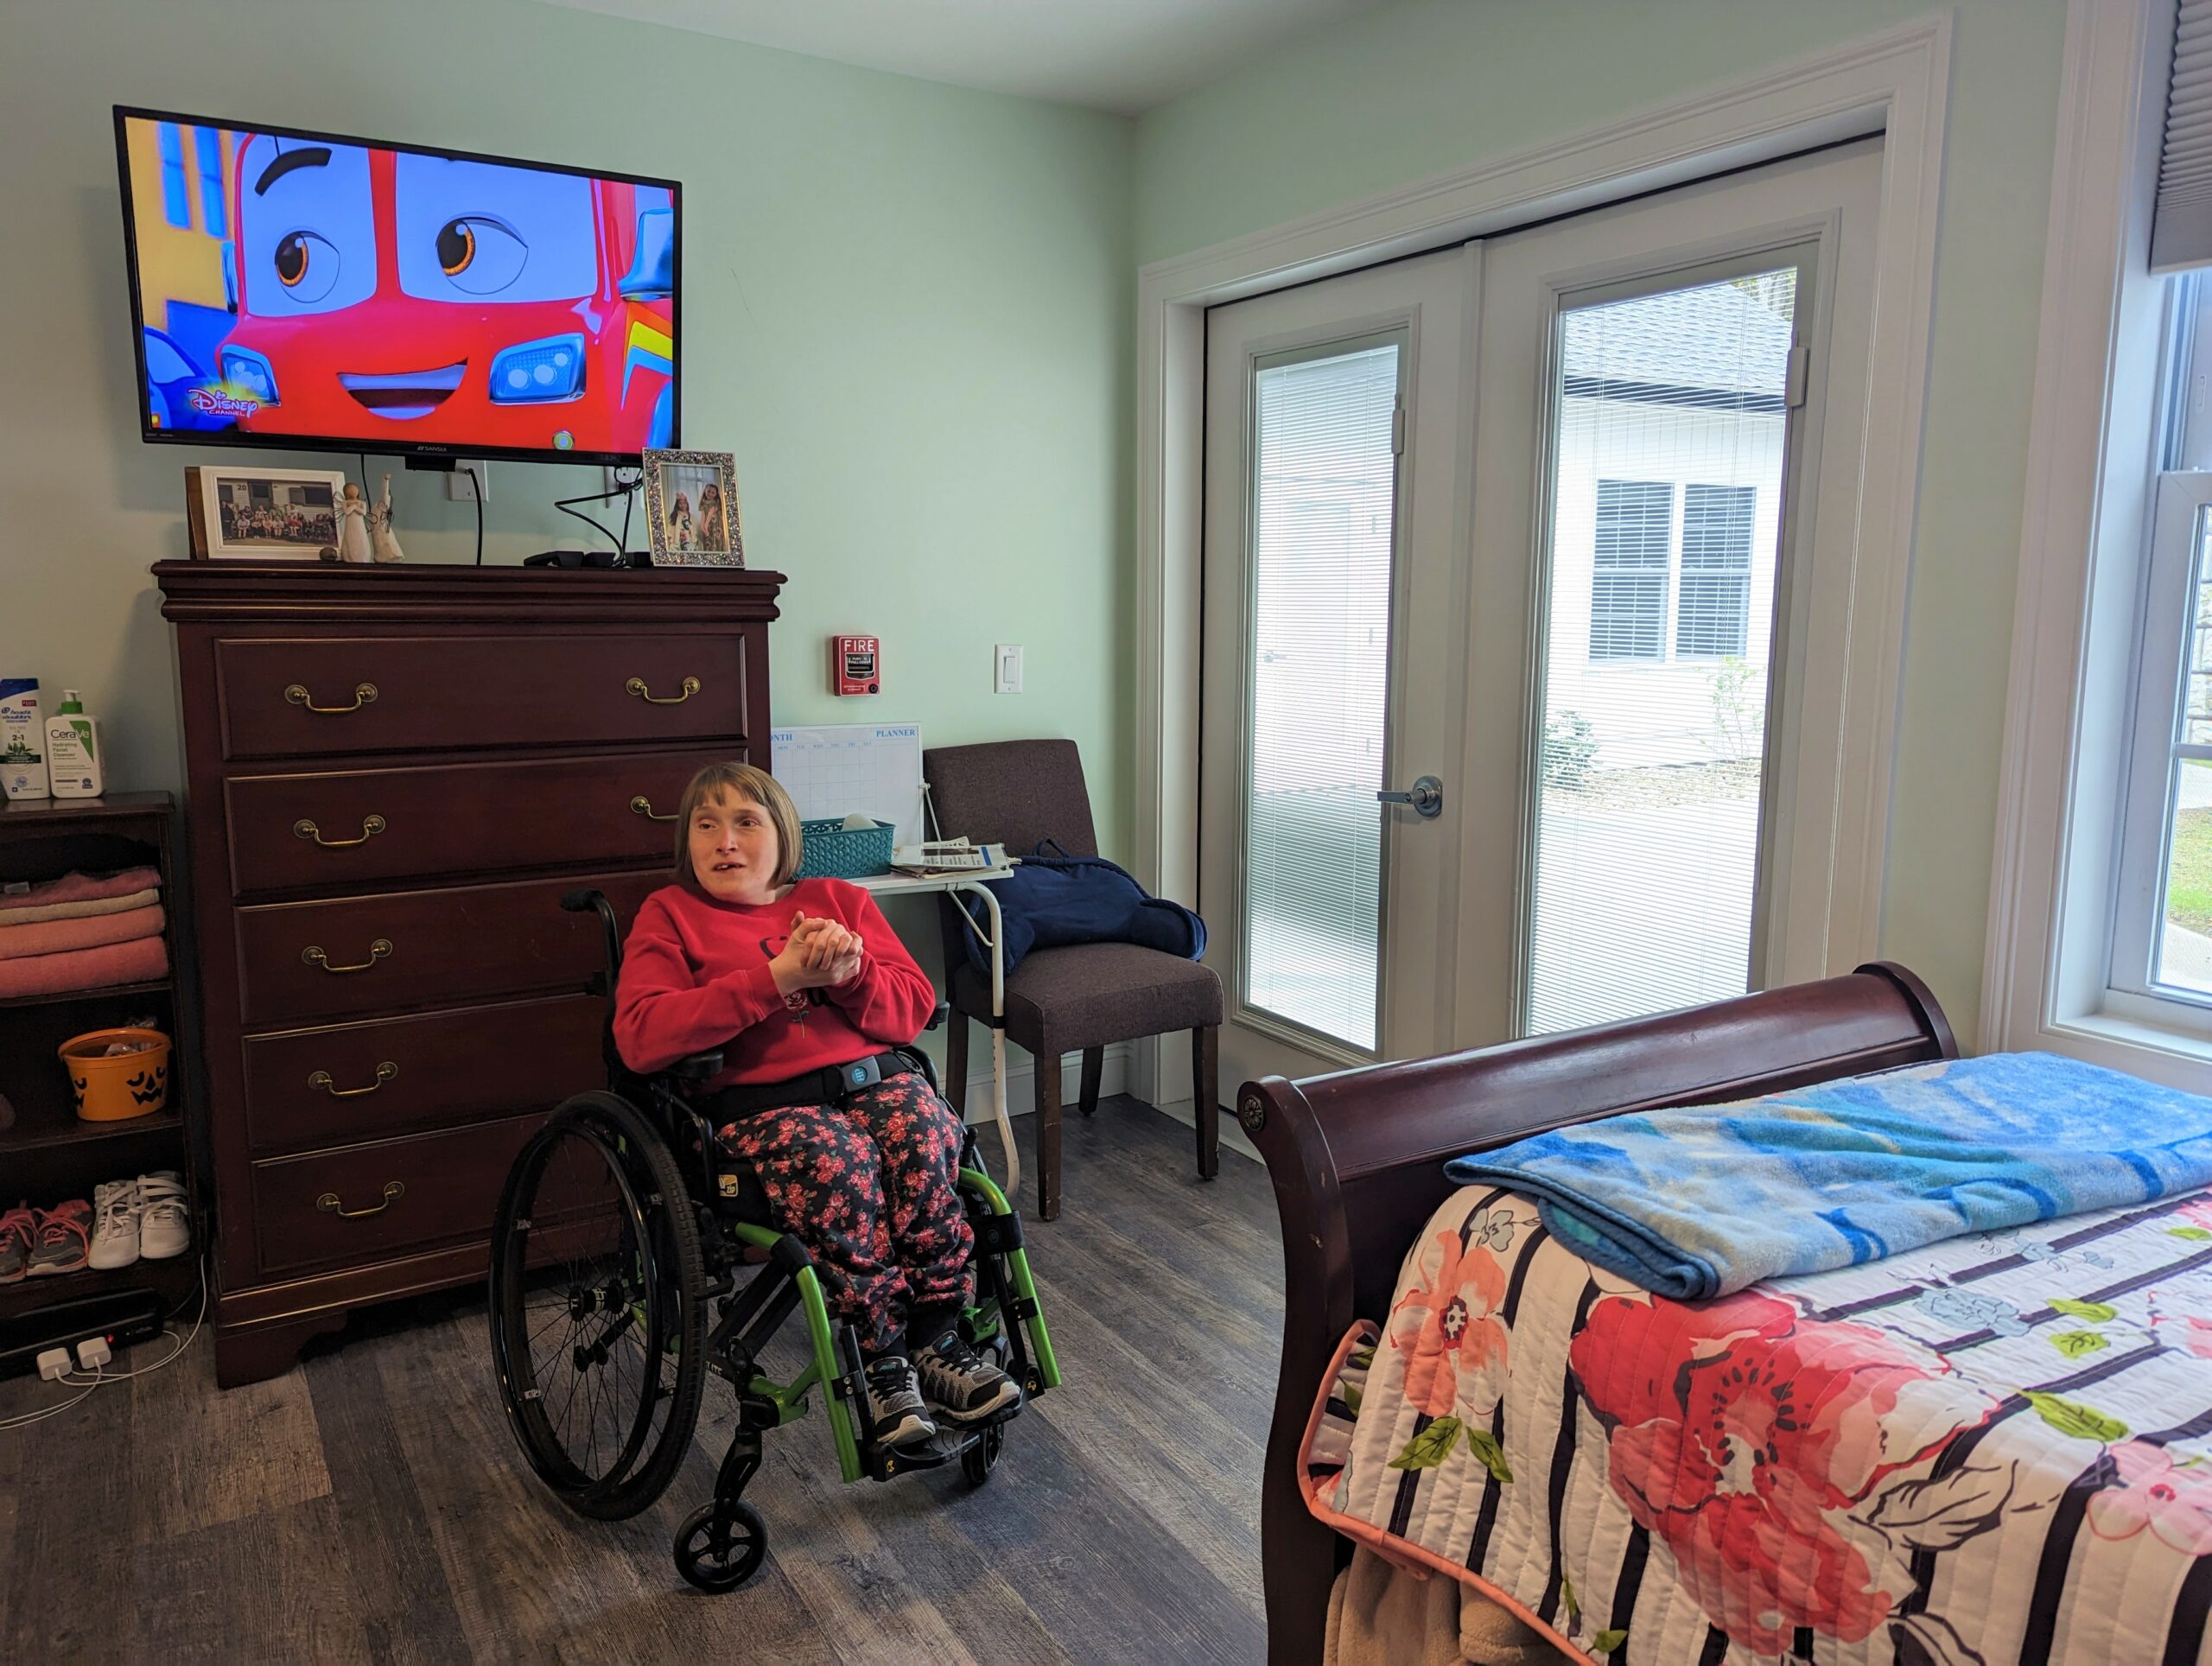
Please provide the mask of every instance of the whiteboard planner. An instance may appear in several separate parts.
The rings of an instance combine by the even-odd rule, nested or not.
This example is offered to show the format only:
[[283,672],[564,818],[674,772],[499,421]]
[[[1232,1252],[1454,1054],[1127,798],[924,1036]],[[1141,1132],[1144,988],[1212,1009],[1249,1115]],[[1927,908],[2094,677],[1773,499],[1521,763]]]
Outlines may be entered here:
[[919,725],[861,725],[792,728],[772,730],[772,773],[791,795],[803,819],[841,818],[855,813],[894,825],[896,844],[919,843],[924,837],[922,746]]

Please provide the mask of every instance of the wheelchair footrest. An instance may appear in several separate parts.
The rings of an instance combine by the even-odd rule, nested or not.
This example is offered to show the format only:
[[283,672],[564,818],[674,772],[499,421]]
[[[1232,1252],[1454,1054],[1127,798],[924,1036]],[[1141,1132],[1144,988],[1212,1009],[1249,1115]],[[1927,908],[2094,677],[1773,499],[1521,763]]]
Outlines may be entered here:
[[1018,1404],[1004,1415],[985,1423],[968,1428],[941,1427],[931,1440],[894,1448],[875,1448],[867,1455],[873,1476],[879,1480],[887,1480],[910,1471],[937,1468],[957,1460],[980,1442],[988,1430],[1001,1426],[1021,1409]]

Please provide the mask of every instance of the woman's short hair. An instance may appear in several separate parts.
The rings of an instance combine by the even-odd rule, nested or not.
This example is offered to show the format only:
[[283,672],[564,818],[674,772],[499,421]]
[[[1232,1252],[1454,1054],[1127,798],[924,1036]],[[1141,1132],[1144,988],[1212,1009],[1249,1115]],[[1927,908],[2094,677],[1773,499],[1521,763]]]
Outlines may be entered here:
[[701,804],[718,801],[727,792],[755,804],[766,812],[778,837],[779,857],[772,884],[779,887],[791,883],[803,858],[803,844],[799,813],[787,792],[768,773],[749,764],[729,762],[705,766],[696,773],[683,792],[676,820],[673,873],[678,881],[698,892],[703,889],[692,868],[689,846],[690,826]]

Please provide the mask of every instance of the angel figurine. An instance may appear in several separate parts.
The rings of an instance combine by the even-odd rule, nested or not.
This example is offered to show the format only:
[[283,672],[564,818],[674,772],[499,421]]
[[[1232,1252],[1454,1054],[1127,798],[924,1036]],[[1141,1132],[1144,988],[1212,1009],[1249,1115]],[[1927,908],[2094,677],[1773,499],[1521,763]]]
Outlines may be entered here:
[[338,533],[336,542],[339,561],[367,564],[374,559],[368,525],[372,512],[359,486],[349,481],[345,484],[337,507]]
[[370,536],[373,544],[373,560],[380,564],[404,561],[404,553],[391,529],[392,510],[390,486],[390,476],[388,473],[383,476],[381,498],[370,516]]

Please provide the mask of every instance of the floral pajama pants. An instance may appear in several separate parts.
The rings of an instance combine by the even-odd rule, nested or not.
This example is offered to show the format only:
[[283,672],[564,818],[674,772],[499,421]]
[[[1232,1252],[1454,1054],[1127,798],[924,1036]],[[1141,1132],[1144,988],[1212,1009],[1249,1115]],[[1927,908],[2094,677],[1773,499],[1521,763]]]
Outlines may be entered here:
[[955,1183],[963,1131],[959,1119],[918,1073],[904,1072],[857,1091],[840,1105],[801,1105],[760,1111],[721,1129],[724,1150],[750,1163],[760,1180],[778,1230],[791,1233],[808,1246],[832,1317],[853,1322],[868,1357],[904,1351],[912,1327],[932,1332],[910,1338],[918,1345],[932,1339],[974,1298],[970,1260],[974,1240]]

